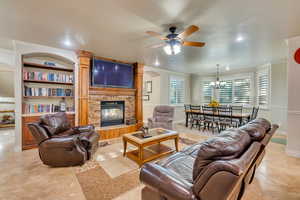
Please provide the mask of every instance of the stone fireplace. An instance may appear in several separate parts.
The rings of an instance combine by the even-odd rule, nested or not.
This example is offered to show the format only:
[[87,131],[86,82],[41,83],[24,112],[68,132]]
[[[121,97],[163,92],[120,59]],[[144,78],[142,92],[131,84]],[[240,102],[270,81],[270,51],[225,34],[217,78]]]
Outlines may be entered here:
[[100,111],[101,109],[101,124],[100,122],[101,127],[124,124],[124,114],[125,102],[123,101],[101,101],[100,106],[101,106]]
[[[76,79],[78,82],[78,88],[76,98],[78,98],[77,104],[76,119],[78,125],[85,125],[89,124],[94,125],[95,129],[99,134],[101,139],[108,139],[120,137],[124,134],[133,132],[139,129],[143,124],[143,105],[142,98],[143,76],[143,69],[144,65],[140,63],[135,63],[120,61],[108,58],[99,57],[90,52],[82,50],[77,51],[79,63],[79,67]],[[93,56],[95,58],[112,62],[133,65],[134,69],[134,83],[133,88],[109,88],[93,87],[91,84],[91,73],[90,69],[92,68],[91,63]],[[101,124],[104,113],[102,113],[101,104],[104,101],[124,101],[122,125],[108,125],[104,127]],[[115,111],[121,116],[123,112]]]
[[89,111],[88,116],[89,116],[88,120],[88,124],[93,124],[97,130],[103,127],[107,128],[110,126],[115,126],[113,125],[104,125],[100,123],[104,120],[102,120],[102,102],[120,102],[120,101],[124,102],[123,106],[123,110],[124,118],[123,124],[129,119],[135,118],[135,97],[133,96],[125,96],[119,95],[121,96],[113,95],[101,95],[94,93],[91,92],[89,96]]

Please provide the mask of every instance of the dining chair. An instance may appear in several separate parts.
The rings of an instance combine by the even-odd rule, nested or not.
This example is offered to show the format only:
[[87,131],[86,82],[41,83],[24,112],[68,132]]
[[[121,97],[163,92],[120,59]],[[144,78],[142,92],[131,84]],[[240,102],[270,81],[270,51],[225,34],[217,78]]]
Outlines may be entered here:
[[[184,108],[185,112],[186,113],[191,111],[191,104],[184,104]],[[192,114],[188,113],[188,123],[191,122],[191,115]]]
[[[243,106],[238,106],[232,105],[231,107],[233,115],[241,115],[242,117],[243,111]],[[235,121],[236,127],[238,127],[244,124],[244,121],[240,121],[240,119],[234,118],[233,119],[234,123]]]
[[222,132],[221,131],[226,129],[227,128],[236,127],[236,123],[233,119],[232,114],[232,108],[230,107],[218,107],[217,110],[218,114],[217,117],[217,121],[216,121],[218,129],[218,132]]
[[191,109],[191,104],[184,104],[185,112],[192,110]]
[[201,106],[194,105],[190,105],[191,117],[190,122],[191,120],[191,129],[195,126],[197,127],[198,125],[199,131],[202,124],[203,126],[203,122],[201,114]]
[[259,106],[257,107],[254,106],[252,110],[251,116],[250,117],[250,121],[251,121],[257,118],[258,113],[259,109]]
[[211,127],[214,134],[214,129],[218,127],[214,126],[215,124],[216,126],[215,122],[217,112],[216,114],[215,109],[215,108],[210,106],[202,106],[203,120],[204,129],[206,129],[207,127],[208,131]]
[[226,104],[222,104],[217,107],[221,108],[226,108],[230,107]]

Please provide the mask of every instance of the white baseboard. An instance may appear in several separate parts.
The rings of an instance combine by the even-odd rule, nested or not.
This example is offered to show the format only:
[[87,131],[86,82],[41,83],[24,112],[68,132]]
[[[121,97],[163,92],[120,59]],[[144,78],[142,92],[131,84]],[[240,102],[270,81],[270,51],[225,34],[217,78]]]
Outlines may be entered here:
[[284,130],[280,130],[279,128],[276,132],[276,134],[285,135],[287,135],[287,132]]
[[178,120],[173,122],[175,124],[181,123],[185,123],[185,120]]
[[[185,123],[185,120],[176,120],[178,121],[173,121],[174,124],[183,123]],[[149,122],[144,120],[143,123],[146,124]]]
[[287,155],[298,158],[300,158],[300,151],[298,151],[286,149],[286,151]]

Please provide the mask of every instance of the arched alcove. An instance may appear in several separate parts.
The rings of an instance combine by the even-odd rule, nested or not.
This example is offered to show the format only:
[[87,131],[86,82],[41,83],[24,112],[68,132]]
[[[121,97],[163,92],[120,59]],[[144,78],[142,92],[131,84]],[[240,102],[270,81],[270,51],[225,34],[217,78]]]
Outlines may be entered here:
[[65,57],[61,56],[57,54],[50,53],[38,52],[33,52],[31,53],[23,54],[23,58],[34,58],[38,57],[43,58],[41,57],[46,57],[66,63],[70,65],[74,65],[75,63],[71,60]]
[[21,106],[22,130],[21,128],[22,136],[22,149],[24,150],[36,147],[37,146],[36,142],[26,124],[30,122],[34,122],[39,121],[40,116],[45,114],[54,113],[62,111],[61,102],[64,102],[68,118],[72,125],[75,125],[75,106],[76,108],[75,99],[75,63],[70,59],[54,53],[36,52],[21,54],[21,83],[22,97]]

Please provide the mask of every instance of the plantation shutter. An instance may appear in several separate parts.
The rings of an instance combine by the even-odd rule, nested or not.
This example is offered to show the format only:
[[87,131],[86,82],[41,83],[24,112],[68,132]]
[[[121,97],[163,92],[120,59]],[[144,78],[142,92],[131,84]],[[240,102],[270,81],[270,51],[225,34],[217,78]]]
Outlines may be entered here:
[[248,78],[244,78],[246,79],[235,79],[234,82],[234,99],[233,103],[244,104],[249,104],[251,103],[250,86],[250,79]]
[[257,94],[258,92],[257,101],[259,106],[268,106],[268,102],[269,86],[269,75],[268,70],[264,70],[257,73]]
[[210,103],[210,102],[212,99],[213,94],[213,90],[211,86],[209,81],[205,81],[204,80],[202,89],[203,97],[203,103]]
[[224,88],[220,88],[219,91],[219,102],[222,104],[230,104],[232,103],[232,99],[233,95],[232,90],[233,85],[232,80],[228,80],[223,82],[227,82],[226,83]]
[[179,77],[170,77],[170,104],[183,104],[184,102],[184,95],[185,97],[184,91],[185,93],[184,86],[184,79]]

